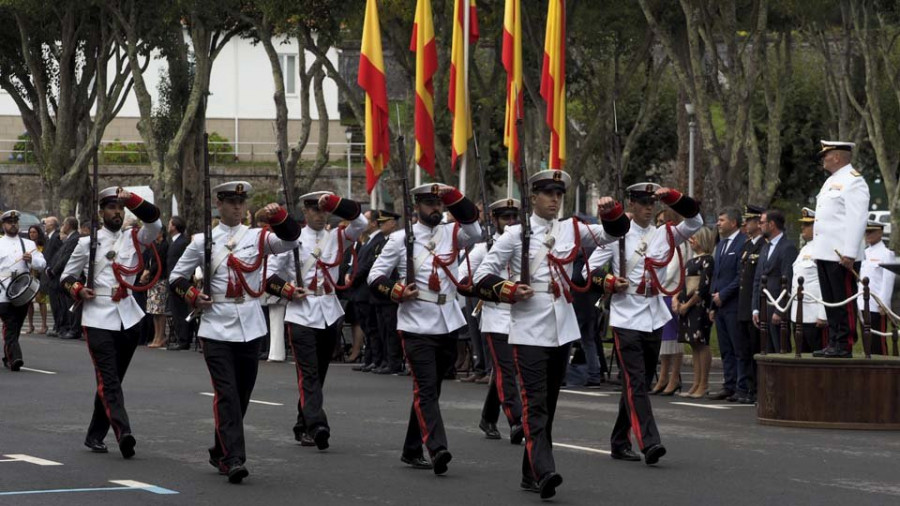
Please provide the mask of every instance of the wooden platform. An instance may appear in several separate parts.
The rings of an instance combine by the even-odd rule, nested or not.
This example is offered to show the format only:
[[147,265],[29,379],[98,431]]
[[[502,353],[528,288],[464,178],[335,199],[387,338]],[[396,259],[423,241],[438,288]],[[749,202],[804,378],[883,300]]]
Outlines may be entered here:
[[760,424],[809,428],[876,430],[900,430],[900,359],[894,357],[874,356],[870,359],[863,358],[841,359],[813,358],[808,355],[798,359],[792,354],[755,355],[758,366],[758,396],[757,414]]

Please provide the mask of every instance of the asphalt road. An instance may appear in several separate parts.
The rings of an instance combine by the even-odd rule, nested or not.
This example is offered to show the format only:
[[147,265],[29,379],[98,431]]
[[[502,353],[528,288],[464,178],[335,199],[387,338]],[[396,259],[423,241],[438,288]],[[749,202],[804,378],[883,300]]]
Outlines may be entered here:
[[[356,373],[343,363],[332,366],[326,385],[326,406],[332,429],[331,448],[324,452],[296,445],[291,430],[296,413],[296,382],[293,364],[262,363],[253,398],[266,404],[252,403],[246,421],[249,478],[241,485],[230,485],[206,462],[213,429],[209,378],[200,354],[139,348],[125,382],[126,403],[138,443],[135,459],[123,461],[111,435],[107,438],[110,454],[93,454],[81,445],[90,415],[95,381],[85,344],[29,335],[23,339],[26,367],[53,373],[0,371],[0,504],[31,505],[95,505],[99,500],[128,504],[273,504],[296,503],[323,505],[368,504],[491,505],[540,503],[538,496],[518,490],[523,447],[510,446],[505,425],[501,441],[486,441],[477,427],[485,386],[446,382],[441,403],[454,459],[446,476],[410,469],[398,460],[412,394],[409,378]],[[900,435],[893,432],[828,431],[766,427],[756,424],[754,408],[704,400],[679,405],[683,398],[654,398],[653,406],[668,454],[656,467],[610,460],[607,441],[617,411],[618,393],[601,389],[566,391],[562,395],[554,428],[557,469],[566,479],[553,502],[560,504],[758,505],[763,504],[897,504],[900,499],[897,458],[900,453]]]

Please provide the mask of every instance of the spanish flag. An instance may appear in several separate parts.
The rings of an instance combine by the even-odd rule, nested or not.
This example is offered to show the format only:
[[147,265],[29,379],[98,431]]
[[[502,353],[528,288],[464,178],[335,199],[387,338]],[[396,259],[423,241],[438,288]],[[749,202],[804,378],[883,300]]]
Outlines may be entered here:
[[367,0],[358,73],[358,84],[366,93],[365,146],[367,194],[372,192],[389,159],[389,117],[379,18],[378,19],[377,0]]
[[565,80],[565,0],[550,0],[548,8],[543,61],[543,66],[540,92],[547,104],[546,122],[551,130],[551,139],[549,169],[562,170],[566,157],[566,103]]
[[502,47],[502,62],[507,74],[506,88],[507,92],[504,134],[504,145],[508,150],[508,163],[518,175],[520,164],[520,151],[517,132],[518,126],[517,121],[524,118],[523,109],[522,39],[521,27],[520,0],[506,0],[505,8]]
[[435,41],[432,9],[430,0],[418,0],[416,10],[410,48],[416,55],[416,63],[415,86],[416,91],[415,110],[415,135],[416,143],[415,158],[418,165],[434,178],[435,175],[434,114],[434,95],[433,76],[437,69],[437,55]]
[[[454,20],[452,36],[450,78],[449,86],[448,107],[452,116],[452,153],[451,168],[455,171],[457,159],[466,153],[469,140],[472,136],[472,129],[467,78],[467,64],[468,46],[476,42],[479,36],[475,0],[454,0]],[[466,21],[468,13],[468,28]]]

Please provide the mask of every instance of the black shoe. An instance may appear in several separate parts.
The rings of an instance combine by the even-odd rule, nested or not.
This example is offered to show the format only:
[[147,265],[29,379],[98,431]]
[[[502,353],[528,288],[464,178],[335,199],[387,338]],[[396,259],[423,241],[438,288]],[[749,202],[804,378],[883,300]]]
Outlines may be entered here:
[[512,445],[520,445],[525,437],[524,426],[520,423],[511,427],[510,432],[510,441]]
[[[834,348],[825,351],[824,358],[852,358],[852,352],[842,348]],[[13,362],[13,368],[15,368],[15,362]]]
[[367,364],[363,364],[356,366],[352,367],[352,371],[363,372],[366,367],[369,365]]
[[605,385],[606,381],[605,379],[600,379],[602,380],[588,380],[585,384],[584,386],[588,388],[597,388],[601,387]]
[[312,438],[316,447],[320,450],[324,450],[329,448],[329,444],[330,432],[328,428],[321,426],[314,429]]
[[60,339],[72,340],[79,339],[82,337],[78,332],[73,331],[69,331],[59,336]]
[[176,344],[171,344],[167,346],[167,350],[172,351],[183,351],[190,350],[191,344],[189,343],[174,343]]
[[724,399],[728,402],[739,402],[740,399],[744,397],[744,394],[736,393],[735,393]]
[[51,329],[45,334],[49,337],[58,337],[59,335],[59,334],[55,329]]
[[136,445],[136,441],[133,435],[125,433],[121,436],[119,440],[119,448],[123,458],[128,459],[132,458],[135,454],[134,448]]
[[90,438],[87,438],[84,442],[85,446],[90,449],[91,452],[96,453],[108,453],[108,449],[106,445],[102,441]]
[[300,446],[307,447],[311,447],[316,446],[316,442],[310,435],[305,432],[302,432],[299,439],[300,443]]
[[238,484],[242,482],[242,480],[249,476],[249,472],[246,467],[242,464],[238,462],[231,465],[227,467],[227,473],[228,481],[233,484]]
[[432,457],[433,470],[434,474],[439,475],[445,474],[448,469],[448,463],[452,460],[452,456],[448,450],[444,449],[439,451]]
[[748,405],[757,403],[756,402],[756,396],[754,395],[748,395],[744,397],[743,397],[737,401],[741,404],[748,404]]
[[479,427],[485,434],[486,439],[497,440],[501,439],[501,435],[495,423],[490,423],[483,419],[480,420]]
[[410,374],[409,370],[403,369],[399,370],[399,371],[392,373],[392,375],[397,376],[410,376]]
[[641,457],[630,448],[626,448],[621,450],[615,450],[611,452],[610,457],[615,460],[632,461],[640,461]]
[[645,460],[645,465],[653,465],[657,463],[661,457],[663,457],[666,453],[666,448],[660,444],[656,444],[649,447],[644,450]]
[[372,373],[380,375],[387,375],[392,373],[392,370],[388,367],[387,366],[383,366],[376,369],[371,370]]
[[707,398],[711,400],[724,400],[733,395],[734,395],[734,391],[723,389],[716,392],[712,392],[707,395]]
[[20,370],[24,365],[24,361],[20,358],[18,359],[14,359],[11,364],[10,366],[10,370],[14,372],[16,372]]
[[813,351],[812,356],[821,358],[826,356],[830,353],[834,353],[835,350],[836,349],[830,346],[825,348],[818,350]]
[[401,459],[403,463],[407,464],[416,469],[431,469],[433,468],[432,464],[421,455],[412,457],[411,457],[402,454]]
[[520,483],[520,488],[527,492],[540,493],[540,488],[537,481],[529,477],[523,477]]
[[361,369],[361,372],[374,372],[372,371],[378,368],[378,367],[374,364],[370,364],[365,366]]
[[562,476],[554,472],[550,472],[543,477],[539,482],[539,490],[541,499],[548,499],[556,495],[556,488],[562,484],[563,480]]

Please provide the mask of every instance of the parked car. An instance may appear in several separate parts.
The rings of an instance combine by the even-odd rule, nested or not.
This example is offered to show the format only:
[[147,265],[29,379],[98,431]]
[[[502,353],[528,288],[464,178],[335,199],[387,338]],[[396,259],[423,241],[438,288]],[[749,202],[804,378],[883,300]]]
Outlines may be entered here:
[[875,221],[880,223],[884,223],[884,234],[885,238],[890,237],[892,228],[889,211],[870,211],[868,216],[868,220]]

